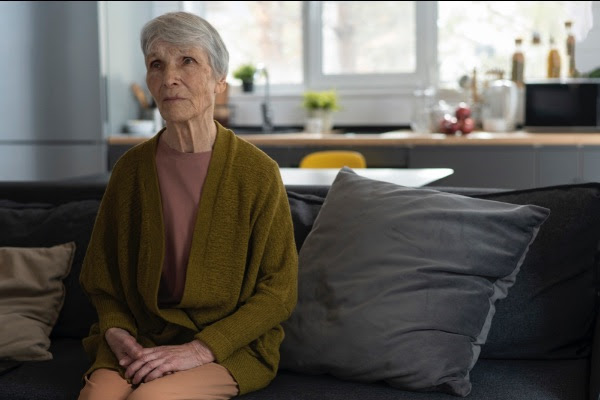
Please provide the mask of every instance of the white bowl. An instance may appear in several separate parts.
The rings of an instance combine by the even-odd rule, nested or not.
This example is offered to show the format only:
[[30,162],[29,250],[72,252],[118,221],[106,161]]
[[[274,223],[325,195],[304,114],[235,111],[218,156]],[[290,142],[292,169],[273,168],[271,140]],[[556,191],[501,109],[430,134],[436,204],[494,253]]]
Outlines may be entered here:
[[128,132],[133,134],[146,135],[151,135],[155,133],[155,124],[153,120],[128,120],[126,123],[126,127]]

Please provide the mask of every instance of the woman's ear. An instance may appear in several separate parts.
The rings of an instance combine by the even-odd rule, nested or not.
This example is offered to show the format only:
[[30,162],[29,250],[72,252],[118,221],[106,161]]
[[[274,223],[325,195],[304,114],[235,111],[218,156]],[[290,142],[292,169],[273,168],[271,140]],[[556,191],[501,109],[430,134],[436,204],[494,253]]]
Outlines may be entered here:
[[214,93],[219,94],[224,92],[227,86],[226,78],[221,78],[223,79],[218,80],[215,86]]

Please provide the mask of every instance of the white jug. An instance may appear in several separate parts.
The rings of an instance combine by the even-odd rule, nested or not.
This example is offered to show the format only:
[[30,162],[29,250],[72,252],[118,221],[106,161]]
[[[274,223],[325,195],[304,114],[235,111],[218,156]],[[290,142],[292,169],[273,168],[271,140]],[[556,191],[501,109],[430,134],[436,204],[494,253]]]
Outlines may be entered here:
[[515,130],[516,124],[518,101],[518,90],[516,84],[510,80],[501,79],[490,82],[488,87],[483,91],[483,101],[481,114],[483,131],[494,132],[507,132]]

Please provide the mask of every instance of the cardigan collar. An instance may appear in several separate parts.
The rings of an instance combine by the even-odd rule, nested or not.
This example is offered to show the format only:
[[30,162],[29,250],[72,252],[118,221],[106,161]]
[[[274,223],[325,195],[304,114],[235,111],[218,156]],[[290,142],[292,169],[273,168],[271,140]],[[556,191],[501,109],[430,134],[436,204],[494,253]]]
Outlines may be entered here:
[[[182,302],[176,308],[160,309],[157,302],[158,292],[164,259],[165,247],[164,223],[157,170],[155,156],[159,138],[164,129],[143,144],[143,148],[140,172],[141,187],[143,191],[141,195],[142,219],[142,232],[140,240],[140,254],[138,262],[137,287],[148,309],[168,320],[171,313],[179,313],[184,312],[179,308],[184,308],[191,303],[189,287],[201,279],[203,273],[202,269],[204,264],[203,259],[208,243],[208,238],[215,204],[218,198],[219,182],[226,173],[227,167],[231,164],[230,155],[235,147],[235,134],[215,121],[217,128],[217,134],[213,148],[213,152],[203,188],[193,234]],[[148,238],[161,238],[158,242],[150,243]]]

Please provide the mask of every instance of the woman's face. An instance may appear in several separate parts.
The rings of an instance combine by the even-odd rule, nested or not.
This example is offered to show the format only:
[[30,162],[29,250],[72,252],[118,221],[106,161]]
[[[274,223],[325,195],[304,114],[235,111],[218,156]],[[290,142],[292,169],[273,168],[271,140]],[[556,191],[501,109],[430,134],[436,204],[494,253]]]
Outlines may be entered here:
[[184,122],[196,118],[203,118],[208,116],[212,120],[216,93],[220,93],[226,88],[225,78],[218,81],[214,78],[213,72],[208,61],[208,55],[200,48],[182,48],[163,42],[158,42],[152,49],[145,59],[147,71],[146,79],[147,85],[164,119],[169,122]]

